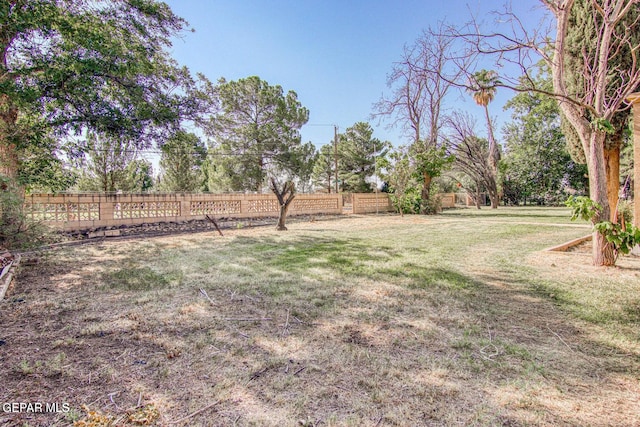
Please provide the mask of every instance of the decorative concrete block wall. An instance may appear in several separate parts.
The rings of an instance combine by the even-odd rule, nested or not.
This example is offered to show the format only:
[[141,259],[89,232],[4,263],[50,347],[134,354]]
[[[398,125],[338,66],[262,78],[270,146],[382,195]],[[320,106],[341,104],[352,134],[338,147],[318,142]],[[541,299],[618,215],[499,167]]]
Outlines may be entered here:
[[389,212],[395,210],[387,193],[352,193],[353,214],[361,214],[381,212]]
[[[25,202],[25,212],[29,218],[69,231],[113,226],[160,222],[175,222],[202,219],[207,215],[217,218],[256,218],[278,216],[279,208],[275,195],[264,194],[157,194],[35,194],[27,196]],[[328,194],[297,194],[289,209],[289,215],[320,214],[342,214],[342,195]]]

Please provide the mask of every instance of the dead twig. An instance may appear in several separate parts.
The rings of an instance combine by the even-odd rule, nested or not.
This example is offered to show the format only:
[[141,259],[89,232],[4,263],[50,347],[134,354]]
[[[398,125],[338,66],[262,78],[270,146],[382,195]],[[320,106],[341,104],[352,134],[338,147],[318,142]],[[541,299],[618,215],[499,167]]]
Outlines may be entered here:
[[283,336],[288,333],[289,321],[290,311],[291,310],[287,309],[286,320],[284,325],[283,330],[281,335]]
[[215,306],[216,305],[214,301],[210,298],[208,294],[204,289],[200,288],[199,290],[202,295],[213,305]]
[[547,329],[559,339],[571,352],[575,352],[574,351],[565,341],[562,337],[550,328],[547,325]]
[[250,378],[245,385],[245,386],[255,379],[259,378],[260,376],[266,372],[267,372],[268,368],[263,368],[263,369],[252,374]]
[[296,376],[307,368],[306,367],[305,365],[304,367],[302,367],[293,373],[294,376]]
[[[485,346],[480,349],[480,355],[486,360],[493,361],[493,358],[501,354],[501,350],[493,343],[493,338],[491,330],[488,325],[487,327],[489,339],[489,344]],[[494,351],[490,353],[486,350],[492,347]]]
[[119,409],[119,406],[115,402],[113,398],[116,396],[120,394],[120,392],[111,392],[113,393],[109,393],[108,396],[112,404],[118,409]]
[[249,337],[250,339],[249,335],[243,333],[237,330],[235,332],[243,337],[248,339]]
[[220,400],[218,400],[186,416],[174,421],[169,421],[168,424],[176,424],[180,423],[201,413],[215,406],[220,403]]
[[295,316],[292,316],[294,320],[298,322],[300,324],[304,324],[307,322],[302,321],[302,320]]

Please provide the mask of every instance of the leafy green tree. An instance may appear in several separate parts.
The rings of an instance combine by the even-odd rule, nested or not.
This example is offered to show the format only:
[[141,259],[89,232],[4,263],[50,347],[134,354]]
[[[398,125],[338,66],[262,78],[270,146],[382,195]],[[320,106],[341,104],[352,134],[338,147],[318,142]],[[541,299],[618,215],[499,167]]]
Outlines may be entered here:
[[[287,155],[283,156],[283,164],[288,165],[286,169],[288,173],[292,178],[296,184],[297,191],[304,193],[309,192],[311,188],[313,171],[318,155],[314,145],[310,142],[301,145],[288,152]],[[285,158],[289,155],[289,159]]]
[[[565,82],[573,97],[585,98],[585,80],[589,78],[589,74],[584,72],[585,56],[592,62],[598,53],[598,31],[602,24],[592,2],[588,0],[576,0],[571,8],[567,33],[567,44],[564,51],[565,73]],[[615,112],[609,121],[613,129],[607,133],[604,145],[604,159],[606,163],[607,181],[607,197],[609,202],[611,219],[615,216],[615,208],[617,204],[620,182],[623,178],[620,173],[621,150],[624,148],[625,134],[630,116],[630,109],[626,109]],[[621,51],[609,59],[609,68],[623,70],[631,70],[636,66],[632,49],[640,44],[640,11],[637,6],[622,18],[620,29],[625,31],[630,42],[621,46]],[[578,163],[587,164],[587,159],[578,134],[564,114],[562,122],[568,148],[572,156]],[[611,84],[610,90],[615,91],[626,83],[622,73],[613,73],[607,77]],[[585,112],[591,122],[597,118],[590,111]],[[640,90],[640,86],[635,89]]]
[[[552,71],[554,93],[564,101],[559,104],[566,121],[571,125],[579,139],[588,169],[590,198],[601,207],[593,223],[616,221],[617,190],[619,183],[619,144],[614,138],[620,139],[618,130],[624,121],[619,114],[626,109],[625,98],[640,87],[640,68],[637,61],[637,51],[640,40],[640,11],[635,0],[622,0],[615,2],[603,2],[599,0],[573,0],[565,2],[545,1],[547,6],[556,18],[556,40],[549,55],[544,57]],[[617,258],[603,233],[595,231],[593,235],[593,261],[595,265],[604,266],[614,265]]]
[[327,193],[332,193],[333,181],[335,174],[335,156],[333,143],[321,146],[318,152],[317,158],[312,173],[312,178],[314,185],[318,186],[326,190]]
[[441,146],[423,143],[422,141],[416,141],[416,143],[412,144],[410,152],[414,163],[416,178],[421,179],[423,184],[421,194],[421,207],[420,212],[423,214],[435,214],[439,210],[438,201],[432,200],[431,195],[432,180],[442,175],[442,173],[450,167],[454,160],[454,156],[449,154],[445,144]]
[[164,191],[169,192],[192,192],[201,191],[205,185],[204,178],[201,167],[207,156],[207,151],[204,144],[197,135],[183,131],[178,131],[163,144],[161,148],[161,155],[160,164],[161,172],[159,188]]
[[58,143],[53,135],[42,136],[40,144],[32,145],[28,151],[25,151],[21,157],[21,166],[19,171],[18,182],[22,183],[25,190],[29,193],[34,193],[38,192],[47,193],[51,192],[55,193],[65,191],[77,184],[78,174],[70,168],[58,156],[53,154],[57,149]]
[[[565,147],[564,137],[560,124],[560,112],[556,100],[538,93],[520,92],[505,105],[505,109],[512,109],[512,122],[506,125],[504,129],[506,148],[503,169],[503,187],[504,197],[515,203],[530,201],[542,204],[561,204],[567,199],[567,190],[585,192],[585,184],[586,167],[573,162]],[[538,76],[537,86],[552,91],[552,84],[549,75]]]
[[[469,49],[465,56],[492,55],[498,67],[506,63],[514,63],[530,85],[530,89],[556,98],[564,118],[577,135],[588,170],[590,199],[603,208],[597,212],[597,222],[605,222],[615,217],[615,208],[609,200],[612,193],[610,183],[618,181],[620,176],[610,177],[611,166],[607,156],[608,137],[616,134],[616,115],[628,108],[627,97],[640,88],[640,70],[637,53],[640,40],[640,11],[637,0],[540,0],[555,18],[555,30],[553,36],[547,31],[528,30],[522,20],[509,9],[500,15],[504,30],[492,28],[486,32],[480,30],[478,22],[471,23],[472,31],[451,29],[452,36],[466,41]],[[596,230],[593,234],[593,263],[598,266],[615,265],[615,256],[604,235]],[[546,92],[534,86],[536,69],[531,60],[536,57],[541,57],[551,70],[553,85],[553,92]],[[509,75],[514,67],[502,67],[501,86],[513,88],[522,84],[522,80],[515,82]],[[593,26],[590,30],[581,24],[578,19]],[[587,30],[582,34],[575,34],[583,28]]]
[[298,100],[295,92],[291,91],[285,94],[281,86],[272,86],[255,75],[238,81],[227,81],[221,78],[215,91],[219,105],[220,112],[210,120],[207,130],[215,140],[214,149],[214,165],[221,175],[227,177],[228,190],[261,192],[270,173],[277,174],[278,170],[290,163],[292,151],[301,145],[299,130],[308,120],[309,112]]
[[125,177],[123,185],[123,191],[134,193],[148,192],[151,191],[154,185],[153,170],[153,166],[148,160],[142,159],[135,159],[128,164],[125,169]]
[[340,159],[338,169],[343,191],[356,192],[364,193],[374,191],[371,184],[366,180],[374,175],[376,166],[375,164],[376,158],[385,156],[385,148],[389,144],[372,137],[373,131],[370,124],[363,122],[358,122],[346,129],[345,133],[339,136],[339,153]]
[[78,168],[81,172],[78,182],[78,190],[83,191],[114,192],[128,190],[126,181],[128,165],[137,158],[137,150],[133,141],[105,135],[98,135],[91,133],[86,140],[79,143],[79,148],[83,154],[78,160]]
[[421,204],[419,177],[416,168],[409,151],[406,147],[399,147],[398,149],[392,150],[384,157],[378,159],[377,168],[378,175],[386,184],[393,202],[397,210],[402,216],[406,213],[419,213]]
[[[186,22],[175,15],[165,3],[149,0],[106,0],[98,2],[77,0],[5,0],[0,3],[0,173],[13,183],[8,187],[19,196],[30,183],[24,180],[30,176],[20,170],[35,150],[47,144],[46,138],[53,132],[57,141],[65,141],[65,136],[82,134],[88,131],[135,141],[138,147],[149,146],[154,141],[161,140],[178,127],[181,120],[196,117],[202,110],[206,99],[187,69],[178,67],[167,51],[173,38],[185,28]],[[49,163],[55,163],[55,152],[63,147],[55,146]],[[6,216],[8,211],[3,211],[0,226],[10,220]]]

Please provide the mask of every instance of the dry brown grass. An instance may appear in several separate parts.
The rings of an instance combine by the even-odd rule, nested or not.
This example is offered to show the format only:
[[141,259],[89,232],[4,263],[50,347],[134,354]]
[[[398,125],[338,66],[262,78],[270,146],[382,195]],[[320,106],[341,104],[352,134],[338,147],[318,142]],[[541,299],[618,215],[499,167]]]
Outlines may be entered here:
[[456,214],[434,217],[370,216],[291,224],[289,233],[278,233],[270,228],[233,230],[220,237],[212,233],[102,243],[58,250],[22,269],[18,286],[0,306],[1,345],[0,402],[70,402],[72,413],[30,415],[0,413],[0,425],[70,425],[74,419],[88,419],[82,405],[109,419],[112,425],[141,425],[143,407],[159,411],[152,425],[381,426],[505,425],[510,426],[639,426],[640,304],[634,306],[640,285],[640,261],[626,258],[618,269],[594,269],[581,254],[540,253],[540,249],[585,234],[585,229],[568,226],[553,210],[550,216],[499,217]]

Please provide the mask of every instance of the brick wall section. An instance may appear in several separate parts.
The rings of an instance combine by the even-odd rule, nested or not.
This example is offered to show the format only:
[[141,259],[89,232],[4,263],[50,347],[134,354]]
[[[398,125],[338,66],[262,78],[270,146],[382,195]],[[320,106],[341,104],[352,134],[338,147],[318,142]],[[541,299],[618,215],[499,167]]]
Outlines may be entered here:
[[[25,212],[29,218],[69,231],[103,227],[159,222],[173,222],[203,219],[207,215],[217,218],[256,218],[278,216],[279,208],[275,195],[265,194],[177,194],[35,194],[25,197]],[[342,195],[328,194],[298,194],[289,209],[289,215],[328,214],[342,214]]]
[[360,214],[395,211],[395,210],[387,193],[352,193],[353,214]]
[[[163,222],[177,222],[203,219],[207,215],[217,218],[251,218],[276,217],[279,212],[278,202],[274,194],[221,194],[193,193],[159,194],[146,194],[33,194],[26,197],[25,204],[25,212],[29,218],[68,231],[84,230],[93,228]],[[289,209],[289,215],[343,214],[343,194],[331,194],[297,194]],[[351,195],[354,214],[381,213],[395,211],[387,193],[355,193]],[[440,194],[443,209],[456,207],[456,193]]]

